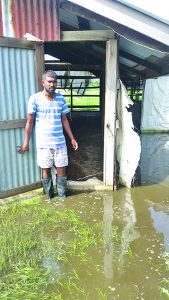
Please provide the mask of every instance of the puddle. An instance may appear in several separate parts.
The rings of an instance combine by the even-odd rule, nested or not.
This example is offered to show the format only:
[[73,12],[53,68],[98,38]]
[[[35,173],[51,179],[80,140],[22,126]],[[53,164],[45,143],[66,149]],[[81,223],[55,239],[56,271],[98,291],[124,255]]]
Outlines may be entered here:
[[0,227],[1,232],[0,241],[1,246],[0,261],[0,299],[45,299],[71,300],[88,299],[92,300],[101,299],[128,299],[132,300],[139,299],[166,299],[169,295],[169,236],[168,232],[169,224],[169,187],[164,188],[158,184],[130,189],[123,188],[115,192],[104,192],[79,193],[73,196],[69,196],[64,202],[54,202],[50,204],[45,201],[44,197],[1,206],[0,213],[1,222]]

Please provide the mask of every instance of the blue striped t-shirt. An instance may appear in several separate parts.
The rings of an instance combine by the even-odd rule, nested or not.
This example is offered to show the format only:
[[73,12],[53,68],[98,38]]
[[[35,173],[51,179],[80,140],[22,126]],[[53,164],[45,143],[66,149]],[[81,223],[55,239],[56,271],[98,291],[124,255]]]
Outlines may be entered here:
[[52,101],[48,100],[44,95],[44,92],[40,92],[30,96],[28,104],[28,114],[35,114],[36,128],[36,148],[58,148],[66,146],[65,138],[63,132],[63,128],[61,120],[62,114],[65,114],[69,112],[69,109],[65,100],[63,96],[59,93],[55,93],[54,100]]

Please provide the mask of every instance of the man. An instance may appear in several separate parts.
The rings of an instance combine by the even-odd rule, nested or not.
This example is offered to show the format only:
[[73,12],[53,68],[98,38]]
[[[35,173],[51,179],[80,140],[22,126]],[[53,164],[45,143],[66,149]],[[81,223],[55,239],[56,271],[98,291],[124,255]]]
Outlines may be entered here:
[[29,142],[33,124],[35,119],[36,125],[36,136],[37,158],[37,163],[42,169],[42,183],[49,200],[53,197],[53,187],[51,173],[51,167],[55,166],[57,170],[57,189],[59,197],[66,197],[66,192],[67,178],[65,172],[65,168],[68,164],[67,148],[63,131],[63,127],[71,141],[72,146],[76,151],[78,148],[78,144],[73,135],[66,114],[69,113],[69,109],[63,96],[59,93],[55,92],[57,84],[57,74],[53,71],[49,70],[44,72],[42,76],[43,91],[33,95],[29,98],[28,107],[28,114],[25,129],[25,135],[24,142],[19,151],[22,155],[25,151],[29,151]]

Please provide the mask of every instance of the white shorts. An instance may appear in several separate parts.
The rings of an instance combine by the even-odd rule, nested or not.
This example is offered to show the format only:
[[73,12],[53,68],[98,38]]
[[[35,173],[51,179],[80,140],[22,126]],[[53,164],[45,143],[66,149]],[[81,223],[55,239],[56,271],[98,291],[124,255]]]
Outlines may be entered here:
[[42,168],[51,168],[52,166],[59,167],[64,167],[68,165],[68,157],[67,152],[67,148],[66,146],[64,147],[58,148],[52,149],[54,148],[37,148],[37,164]]

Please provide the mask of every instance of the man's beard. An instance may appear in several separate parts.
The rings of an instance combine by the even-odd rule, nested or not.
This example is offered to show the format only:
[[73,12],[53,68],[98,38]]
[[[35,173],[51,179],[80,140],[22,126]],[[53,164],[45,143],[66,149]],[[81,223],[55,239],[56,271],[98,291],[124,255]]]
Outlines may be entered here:
[[55,88],[49,88],[45,90],[50,94],[53,94],[55,92]]

